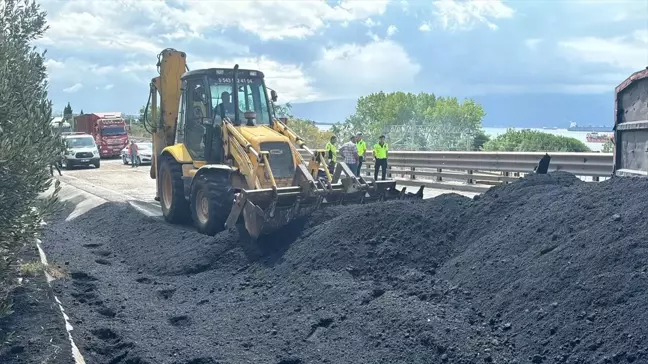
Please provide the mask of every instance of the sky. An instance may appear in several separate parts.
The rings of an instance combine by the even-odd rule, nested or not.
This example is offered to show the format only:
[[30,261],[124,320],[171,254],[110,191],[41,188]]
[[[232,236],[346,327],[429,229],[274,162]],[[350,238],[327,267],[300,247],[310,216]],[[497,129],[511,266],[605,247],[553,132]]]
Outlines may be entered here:
[[[357,98],[378,91],[429,92],[440,96],[471,97],[484,104],[490,124],[530,123],[533,118],[558,119],[562,123],[580,117],[584,123],[613,109],[613,88],[632,73],[648,66],[648,0],[548,0],[544,1],[454,0],[335,0],[321,1],[299,0],[220,1],[160,0],[41,0],[40,4],[48,14],[49,30],[35,45],[47,51],[50,92],[56,111],[61,111],[69,101],[74,111],[97,112],[121,111],[133,115],[147,102],[150,79],[156,76],[157,55],[167,47],[186,52],[189,69],[239,66],[264,71],[268,85],[279,92],[279,102],[292,102],[296,114],[318,121],[340,121],[353,111]],[[565,104],[554,111],[552,105]],[[579,110],[593,104],[592,110]],[[578,113],[573,107],[577,99]]]

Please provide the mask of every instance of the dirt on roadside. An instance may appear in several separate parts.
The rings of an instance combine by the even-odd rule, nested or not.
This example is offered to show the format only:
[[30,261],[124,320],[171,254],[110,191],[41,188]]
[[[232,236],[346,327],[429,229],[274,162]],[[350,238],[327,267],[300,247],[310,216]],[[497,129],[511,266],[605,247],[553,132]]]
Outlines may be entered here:
[[[72,356],[71,346],[65,327],[65,322],[62,314],[42,271],[37,271],[23,277],[21,283],[12,293],[12,314],[0,319],[0,364],[34,364],[38,363],[59,364],[71,364]],[[27,262],[38,262],[39,257],[36,246],[27,248],[20,258]]]
[[648,196],[648,181],[641,179],[616,179],[599,183],[585,183],[566,173],[530,176],[518,182],[493,188],[475,200],[453,194],[417,202],[393,201],[381,205],[333,207],[317,213],[312,218],[260,242],[264,255],[259,258],[240,246],[236,232],[225,232],[213,238],[142,215],[126,204],[106,203],[71,221],[60,220],[49,225],[43,244],[51,260],[70,268],[71,278],[56,282],[55,290],[69,311],[81,349],[88,363],[262,363],[285,364],[310,363],[648,363],[648,342],[645,328],[648,323],[648,223],[644,198]]

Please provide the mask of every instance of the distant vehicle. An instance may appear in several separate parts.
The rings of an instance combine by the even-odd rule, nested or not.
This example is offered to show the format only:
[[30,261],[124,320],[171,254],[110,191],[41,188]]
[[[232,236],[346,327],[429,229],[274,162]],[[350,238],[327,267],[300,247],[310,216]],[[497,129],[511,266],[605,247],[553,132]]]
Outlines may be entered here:
[[[139,164],[150,164],[152,156],[152,143],[148,142],[137,142],[136,145],[138,149],[138,154]],[[124,165],[128,165],[128,164],[132,163],[131,158],[129,152],[129,146],[126,146],[121,152],[121,157]]]
[[566,130],[570,131],[591,132],[612,132],[612,127],[610,126],[580,126],[576,124],[578,123],[572,122],[571,121],[569,128]]
[[75,117],[75,131],[91,134],[94,138],[99,150],[101,157],[115,157],[120,155],[120,151],[128,144],[128,138],[125,119],[116,111],[111,113],[95,113],[79,115]]
[[596,143],[604,143],[610,140],[611,140],[611,134],[607,134],[601,133],[594,132],[586,134],[586,138],[587,142]]
[[62,159],[62,166],[69,170],[77,166],[88,166],[92,165],[96,168],[100,168],[100,156],[93,136],[85,133],[62,133],[62,139],[66,149]]
[[65,121],[63,117],[54,117],[50,123],[53,132],[57,133],[67,133],[72,132],[72,129],[70,125],[71,124],[66,121]]

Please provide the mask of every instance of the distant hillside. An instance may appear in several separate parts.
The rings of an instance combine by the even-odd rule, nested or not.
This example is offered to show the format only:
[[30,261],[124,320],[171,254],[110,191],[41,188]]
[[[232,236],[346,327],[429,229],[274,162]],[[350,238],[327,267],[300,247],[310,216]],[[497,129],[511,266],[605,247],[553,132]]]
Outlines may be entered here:
[[[514,126],[519,128],[554,127],[567,128],[570,121],[574,121],[581,125],[597,125],[613,126],[614,95],[610,93],[593,95],[549,94],[486,95],[474,97],[475,100],[483,105],[487,115],[484,120],[484,127],[503,127]],[[293,113],[298,117],[310,119],[320,122],[328,123],[342,121],[355,111],[356,100],[336,100],[293,104]]]

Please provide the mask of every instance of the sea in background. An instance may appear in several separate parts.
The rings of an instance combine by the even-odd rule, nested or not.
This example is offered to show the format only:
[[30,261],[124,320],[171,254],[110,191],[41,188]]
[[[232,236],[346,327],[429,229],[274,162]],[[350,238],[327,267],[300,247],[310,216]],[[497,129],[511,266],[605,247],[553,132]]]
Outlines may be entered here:
[[[574,138],[579,140],[586,144],[592,151],[597,152],[601,151],[603,147],[604,143],[593,143],[587,142],[586,136],[589,132],[570,131],[566,129],[554,129],[532,128],[514,128],[519,130],[526,129],[538,131],[553,134],[559,136],[564,136]],[[507,132],[507,128],[499,127],[484,127],[485,133],[492,138],[496,137]],[[323,130],[327,130],[332,126],[328,125],[318,125],[319,128]],[[612,130],[608,133],[612,135]],[[598,133],[603,134],[602,131]]]
[[[526,129],[533,130],[553,134],[558,136],[562,136],[574,138],[579,140],[586,144],[591,150],[597,152],[602,150],[604,143],[595,143],[587,142],[586,135],[590,132],[571,131],[564,129],[553,129],[531,128],[523,128]],[[492,138],[502,134],[506,133],[507,128],[493,128],[485,127],[484,132]],[[598,132],[601,134],[608,134],[608,133]],[[609,134],[613,134],[611,130]]]

